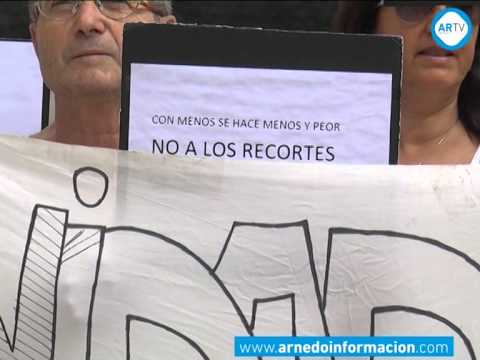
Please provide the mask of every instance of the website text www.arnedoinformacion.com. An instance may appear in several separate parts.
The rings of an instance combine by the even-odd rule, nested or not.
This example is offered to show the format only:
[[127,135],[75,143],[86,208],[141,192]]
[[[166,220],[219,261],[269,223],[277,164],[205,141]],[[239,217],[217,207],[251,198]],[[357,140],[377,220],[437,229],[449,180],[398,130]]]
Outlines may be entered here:
[[235,347],[234,352],[236,357],[268,356],[283,357],[301,356],[305,357],[318,356],[335,356],[358,357],[372,356],[419,357],[452,357],[454,353],[454,344],[453,337],[309,337],[264,337],[235,337]]

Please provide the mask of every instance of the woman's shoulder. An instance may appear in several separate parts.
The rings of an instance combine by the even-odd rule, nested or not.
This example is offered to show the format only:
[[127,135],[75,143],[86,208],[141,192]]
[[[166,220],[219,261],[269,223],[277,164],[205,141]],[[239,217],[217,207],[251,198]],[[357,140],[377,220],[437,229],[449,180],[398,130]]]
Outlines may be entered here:
[[480,164],[480,144],[477,148],[477,149],[472,159],[471,164]]

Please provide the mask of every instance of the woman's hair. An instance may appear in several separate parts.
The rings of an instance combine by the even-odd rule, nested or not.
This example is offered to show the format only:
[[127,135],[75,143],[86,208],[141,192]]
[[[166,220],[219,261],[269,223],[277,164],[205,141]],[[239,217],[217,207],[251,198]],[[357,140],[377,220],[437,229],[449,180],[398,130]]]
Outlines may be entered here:
[[[458,97],[458,101],[459,117],[467,131],[474,135],[480,139],[480,35],[475,45],[475,51],[474,60],[471,68],[467,74],[461,85]],[[336,32],[357,33],[364,33],[366,34],[375,32],[379,7],[377,1],[339,1],[338,7],[332,25],[332,30]]]

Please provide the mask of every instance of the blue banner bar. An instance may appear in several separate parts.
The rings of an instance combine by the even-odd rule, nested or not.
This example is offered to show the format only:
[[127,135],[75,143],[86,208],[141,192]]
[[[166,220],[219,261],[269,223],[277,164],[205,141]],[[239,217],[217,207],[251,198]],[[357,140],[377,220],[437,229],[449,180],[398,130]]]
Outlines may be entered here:
[[255,336],[251,337],[235,337],[235,357],[253,357],[257,356],[268,357],[285,357],[300,356],[304,357],[327,356],[360,357],[372,356],[379,357],[454,357],[454,344],[453,337],[333,337],[264,337]]

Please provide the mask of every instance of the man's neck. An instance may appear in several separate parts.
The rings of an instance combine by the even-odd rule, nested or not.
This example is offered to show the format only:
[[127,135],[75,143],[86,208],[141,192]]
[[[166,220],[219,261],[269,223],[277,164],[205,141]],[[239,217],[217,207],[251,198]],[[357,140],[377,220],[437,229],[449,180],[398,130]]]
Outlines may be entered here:
[[118,149],[119,143],[119,123],[120,105],[118,100],[110,99],[74,99],[66,97],[59,97],[55,96],[55,123],[53,124],[52,135],[54,141],[63,143],[90,146],[112,148]]

